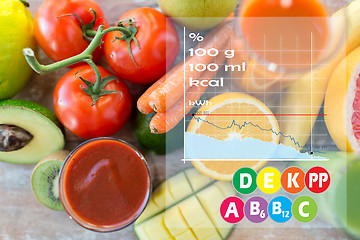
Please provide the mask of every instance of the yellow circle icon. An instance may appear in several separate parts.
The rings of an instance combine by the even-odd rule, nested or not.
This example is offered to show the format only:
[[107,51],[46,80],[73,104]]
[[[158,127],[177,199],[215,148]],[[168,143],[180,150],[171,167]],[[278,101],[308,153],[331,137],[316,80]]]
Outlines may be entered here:
[[271,167],[267,167],[265,168],[264,168],[258,173],[257,178],[257,184],[260,190],[265,193],[268,194],[272,194],[277,192],[281,187],[281,175],[280,171],[275,168]]

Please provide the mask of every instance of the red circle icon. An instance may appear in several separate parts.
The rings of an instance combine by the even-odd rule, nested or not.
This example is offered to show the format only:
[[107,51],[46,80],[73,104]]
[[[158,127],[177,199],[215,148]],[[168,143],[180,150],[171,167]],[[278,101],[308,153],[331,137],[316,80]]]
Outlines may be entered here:
[[301,169],[297,167],[289,167],[282,173],[281,178],[281,182],[283,189],[289,193],[293,194],[301,192],[305,186],[304,179],[305,174],[302,169]]
[[330,175],[327,170],[321,167],[312,167],[306,174],[305,179],[305,183],[307,187],[311,192],[316,193],[321,193],[325,191],[329,187],[330,183]]
[[244,215],[244,203],[240,198],[236,197],[227,197],[222,203],[220,209],[220,213],[222,217],[226,222],[230,223],[235,224],[239,222],[243,219]]

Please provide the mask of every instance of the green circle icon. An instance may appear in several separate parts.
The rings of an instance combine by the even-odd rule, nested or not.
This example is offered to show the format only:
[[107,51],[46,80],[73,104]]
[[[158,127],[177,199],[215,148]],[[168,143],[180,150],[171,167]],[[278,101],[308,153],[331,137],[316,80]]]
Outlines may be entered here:
[[240,193],[241,194],[249,194],[255,191],[257,187],[256,178],[257,178],[257,174],[254,170],[250,168],[245,167],[238,170],[237,170],[233,177],[233,185],[236,191]]
[[292,211],[293,215],[298,221],[303,222],[309,222],[315,218],[317,214],[317,205],[315,201],[312,198],[308,196],[301,196],[295,200],[292,207]]

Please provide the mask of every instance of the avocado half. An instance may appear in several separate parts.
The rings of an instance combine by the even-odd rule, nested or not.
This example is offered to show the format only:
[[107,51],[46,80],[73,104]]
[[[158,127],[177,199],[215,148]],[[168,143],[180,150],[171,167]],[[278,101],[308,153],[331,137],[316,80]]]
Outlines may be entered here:
[[9,125],[21,128],[31,134],[32,136],[31,140],[24,146],[20,149],[8,151],[0,151],[0,161],[18,164],[31,164],[36,163],[48,155],[64,148],[65,140],[63,133],[61,129],[61,125],[56,116],[53,112],[44,106],[30,101],[22,100],[12,100],[6,100],[0,101],[0,125]]

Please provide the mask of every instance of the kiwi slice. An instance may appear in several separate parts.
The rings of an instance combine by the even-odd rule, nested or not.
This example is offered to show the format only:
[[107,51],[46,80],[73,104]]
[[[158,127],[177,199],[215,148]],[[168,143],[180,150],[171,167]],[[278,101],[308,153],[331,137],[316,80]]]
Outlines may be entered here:
[[69,153],[68,151],[63,150],[54,153],[45,158],[36,165],[32,173],[31,178],[31,183],[34,194],[40,203],[49,208],[54,210],[63,211],[64,209],[60,200],[59,191],[59,173],[64,161]]

